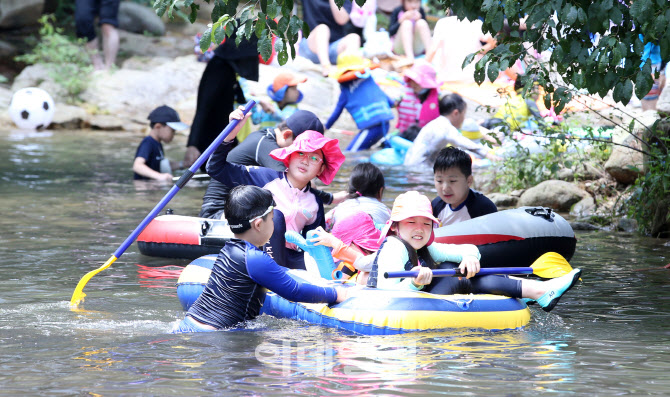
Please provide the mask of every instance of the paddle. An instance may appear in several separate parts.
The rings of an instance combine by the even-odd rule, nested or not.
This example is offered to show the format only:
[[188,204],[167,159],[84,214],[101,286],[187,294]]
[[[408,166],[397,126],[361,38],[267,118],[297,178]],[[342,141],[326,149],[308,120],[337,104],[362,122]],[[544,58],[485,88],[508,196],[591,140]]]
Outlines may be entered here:
[[[529,267],[512,267],[482,268],[476,275],[509,274],[534,274],[543,278],[553,278],[562,276],[572,271],[572,268],[565,258],[559,254],[554,252],[547,252],[540,257]],[[433,277],[464,276],[460,273],[460,269],[432,269]],[[396,272],[385,272],[383,277],[388,278],[418,277],[419,271],[398,271]]]
[[[192,179],[199,180],[210,179],[211,177],[207,174],[196,174],[192,176]],[[172,178],[173,182],[176,181],[177,181],[182,177],[177,176]]]
[[[71,307],[76,308],[86,295],[83,291],[83,289],[87,283],[93,276],[112,265],[126,250],[135,240],[138,236],[145,228],[158,214],[176,194],[191,178],[194,174],[238,124],[240,120],[233,120],[219,135],[194,163],[179,179],[170,190],[135,229],[107,261],[106,263],[97,269],[89,272],[81,278],[74,291],[70,303]],[[253,107],[256,103],[252,100],[247,103],[242,112],[246,115]]]

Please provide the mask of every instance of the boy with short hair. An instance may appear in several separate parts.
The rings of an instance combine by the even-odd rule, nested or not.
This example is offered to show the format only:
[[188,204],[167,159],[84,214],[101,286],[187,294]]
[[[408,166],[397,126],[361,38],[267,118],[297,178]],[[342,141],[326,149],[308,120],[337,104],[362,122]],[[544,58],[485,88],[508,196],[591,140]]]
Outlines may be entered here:
[[434,216],[440,220],[440,225],[443,226],[467,220],[491,213],[497,212],[497,208],[493,202],[484,195],[471,189],[473,181],[471,156],[456,147],[447,147],[440,150],[434,165],[434,183],[438,196],[431,203]]
[[264,100],[259,100],[259,105],[253,108],[251,118],[253,123],[261,127],[272,127],[277,123],[285,120],[298,110],[297,104],[303,99],[303,94],[298,90],[297,85],[306,81],[307,77],[299,77],[289,72],[280,72],[274,79],[272,84],[267,87],[267,93],[273,102],[269,102]]
[[138,147],[133,164],[134,180],[144,180],[151,179],[172,182],[172,169],[179,169],[183,168],[180,162],[171,161],[164,156],[162,142],[170,143],[173,139],[176,130],[183,130],[188,128],[189,126],[181,121],[176,111],[169,106],[163,105],[153,110],[148,117],[150,124],[151,131],[142,141]]

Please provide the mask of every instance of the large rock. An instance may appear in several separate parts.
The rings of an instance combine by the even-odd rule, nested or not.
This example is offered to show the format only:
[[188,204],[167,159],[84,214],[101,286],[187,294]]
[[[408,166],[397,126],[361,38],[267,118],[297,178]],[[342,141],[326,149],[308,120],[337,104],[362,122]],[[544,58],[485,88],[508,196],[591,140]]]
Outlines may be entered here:
[[628,148],[630,147],[640,149],[640,143],[634,136],[629,136],[621,143],[628,147],[620,146],[614,146],[609,159],[605,164],[605,170],[618,182],[624,184],[632,184],[640,175],[644,174],[643,154],[638,151]]
[[518,206],[541,206],[548,207],[560,211],[569,211],[572,206],[589,194],[575,185],[564,181],[554,180],[547,180],[525,191],[520,197]]
[[[122,69],[114,72],[98,72],[94,74],[87,89],[81,96],[84,101],[97,107],[100,113],[113,115],[120,119],[128,119],[145,124],[148,113],[156,107],[165,104],[172,106],[182,115],[182,111],[177,104],[191,108],[195,108],[195,100],[199,82],[206,64],[198,62],[194,56],[184,56],[145,71],[139,70]],[[183,120],[189,120],[183,116]]]
[[[165,57],[171,59],[189,54],[194,54],[193,49],[194,45],[192,39],[179,36],[167,35],[159,37],[151,36],[119,30],[120,44],[120,49],[126,54],[130,56],[155,57]],[[193,55],[194,60],[196,55]]]
[[44,0],[0,0],[0,28],[13,28],[36,24],[42,14],[44,7]]
[[120,3],[118,15],[119,27],[121,29],[130,32],[143,34],[147,32],[153,35],[160,36],[165,35],[165,25],[153,9],[136,3],[124,1]]

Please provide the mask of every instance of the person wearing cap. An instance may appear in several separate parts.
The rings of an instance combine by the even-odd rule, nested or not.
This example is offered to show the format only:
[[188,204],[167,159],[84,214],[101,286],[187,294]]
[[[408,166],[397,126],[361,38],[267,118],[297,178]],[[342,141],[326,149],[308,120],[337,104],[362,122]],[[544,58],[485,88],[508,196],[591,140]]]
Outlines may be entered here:
[[251,119],[254,124],[262,128],[271,127],[277,123],[285,120],[298,110],[297,104],[303,99],[303,94],[298,90],[297,85],[306,81],[306,77],[300,77],[289,72],[280,72],[274,79],[272,84],[267,87],[267,93],[273,102],[269,103],[264,100],[259,100],[257,105],[252,110],[252,114]]
[[[338,56],[337,70],[331,76],[337,79],[340,83],[340,94],[337,105],[326,123],[326,128],[330,128],[337,120],[345,107],[351,115],[360,131],[349,144],[346,150],[351,151],[367,150],[384,137],[389,130],[390,121],[395,117],[391,109],[394,103],[379,87],[371,76],[370,71],[372,64],[368,59],[364,58],[357,52],[344,52]],[[340,77],[354,71],[354,77],[341,82]]]
[[404,160],[404,166],[421,166],[427,168],[432,167],[439,151],[449,144],[469,151],[481,158],[485,157],[495,161],[497,157],[486,147],[463,136],[459,130],[462,127],[467,109],[467,105],[461,96],[455,93],[443,96],[439,102],[439,108],[440,116],[426,124],[420,131],[407,151]]
[[[395,128],[400,132],[402,137],[407,139],[413,141],[420,129],[428,123],[436,118],[440,115],[438,103],[439,96],[438,91],[440,85],[437,80],[436,72],[432,65],[422,60],[417,60],[412,67],[404,73],[405,90],[401,100],[398,105],[398,120]],[[414,131],[410,135],[409,131]]]
[[172,169],[183,169],[182,164],[167,159],[164,154],[162,143],[169,143],[174,139],[175,131],[186,130],[189,126],[181,121],[176,111],[169,106],[163,105],[153,110],[148,117],[151,129],[148,135],[142,141],[138,147],[133,164],[134,180],[144,180],[151,179],[172,182]]
[[255,186],[239,185],[232,190],[230,199],[226,206],[226,216],[231,222],[230,226],[234,235],[221,250],[212,268],[211,275],[202,293],[189,309],[184,319],[173,327],[172,333],[209,332],[223,330],[259,316],[266,294],[266,290],[270,290],[290,301],[313,303],[334,303],[344,301],[353,290],[352,288],[318,286],[301,279],[294,278],[285,268],[280,266],[264,252],[258,248],[268,241],[273,232],[274,200],[270,191]]
[[[307,232],[320,226],[325,228],[325,219],[323,202],[311,186],[311,180],[317,177],[326,185],[331,183],[345,159],[339,148],[339,142],[335,139],[326,138],[318,131],[308,130],[297,136],[291,145],[273,150],[269,155],[284,164],[285,172],[262,167],[247,167],[232,163],[227,160],[234,139],[240,128],[238,124],[211,156],[206,167],[208,175],[231,188],[240,184],[260,186],[271,191],[277,204],[274,219],[275,226],[273,235],[265,249],[281,266],[297,269],[305,269],[304,256],[295,245],[286,242],[285,231],[294,231],[302,234],[304,238]],[[240,108],[230,114],[229,119],[248,120],[249,114],[245,116]]]
[[[316,131],[323,134],[325,129],[318,117],[312,112],[304,110],[298,110],[289,117],[275,126],[251,133],[247,138],[230,151],[227,158],[229,162],[245,166],[257,166],[264,167],[281,172],[287,167],[280,161],[274,159],[269,155],[273,150],[290,146],[298,135],[308,130]],[[199,217],[218,219],[222,217],[226,199],[228,195],[229,187],[214,179],[209,184],[204,196]],[[336,204],[349,197],[347,192],[342,191],[334,195],[323,190],[313,189],[325,205]]]
[[[534,300],[547,312],[553,309],[563,294],[575,285],[581,274],[581,269],[575,269],[566,275],[543,282],[533,280],[510,278],[499,275],[476,276],[480,269],[480,254],[478,248],[471,244],[451,244],[435,243],[433,229],[439,222],[433,215],[430,200],[424,195],[416,191],[409,191],[398,196],[394,202],[390,220],[381,231],[380,246],[374,259],[367,284],[368,287],[408,290],[422,290],[436,294],[446,295],[458,293],[473,293],[494,294]],[[441,263],[440,268],[459,268],[464,277],[442,277],[433,279],[432,269]],[[383,278],[384,273],[403,270],[419,271],[419,275],[414,278]],[[455,264],[441,262],[457,262]]]

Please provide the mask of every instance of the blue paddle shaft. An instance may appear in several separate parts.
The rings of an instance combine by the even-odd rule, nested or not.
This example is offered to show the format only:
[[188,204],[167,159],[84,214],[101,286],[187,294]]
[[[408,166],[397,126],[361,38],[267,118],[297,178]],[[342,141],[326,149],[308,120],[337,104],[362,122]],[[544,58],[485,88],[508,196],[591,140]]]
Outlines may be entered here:
[[[498,268],[481,268],[477,275],[479,276],[483,275],[506,274],[532,274],[534,270],[530,267],[500,267]],[[460,269],[432,269],[433,277],[465,276],[460,271]],[[399,271],[395,272],[384,272],[384,278],[394,278],[417,277],[420,273],[417,271]]]
[[[212,143],[199,157],[192,165],[172,187],[169,191],[127,238],[115,252],[114,255],[118,259],[136,239],[139,235],[146,227],[163,209],[167,204],[177,193],[191,178],[194,174],[211,155],[236,126],[239,124],[240,120],[232,120]],[[255,101],[251,100],[244,107],[243,112],[245,115],[256,105]]]

